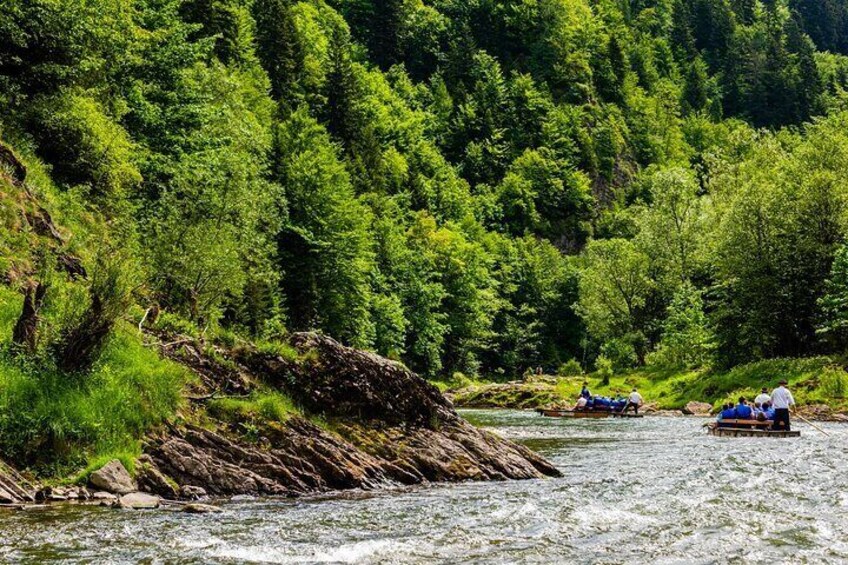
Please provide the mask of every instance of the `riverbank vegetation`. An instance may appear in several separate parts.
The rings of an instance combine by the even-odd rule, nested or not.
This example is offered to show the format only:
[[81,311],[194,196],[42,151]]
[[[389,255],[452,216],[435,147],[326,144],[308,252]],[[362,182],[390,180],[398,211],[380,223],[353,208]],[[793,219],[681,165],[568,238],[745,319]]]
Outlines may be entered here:
[[[291,331],[315,330],[394,359],[431,379],[516,378],[529,369],[597,371],[612,387],[636,379],[673,405],[684,393],[712,398],[756,386],[744,367],[765,367],[763,381],[826,355],[831,377],[848,345],[848,228],[847,42],[842,8],[819,10],[819,1],[654,0],[627,5],[606,0],[473,1],[439,0],[9,0],[0,5],[0,266],[3,325],[1,454],[36,464],[47,447],[74,452],[77,438],[103,450],[135,445],[142,430],[175,414],[185,373],[146,350],[132,331],[147,312],[146,325],[158,315],[194,335],[236,336],[272,347]],[[270,414],[283,419],[291,407],[270,398],[218,405],[221,414]]]
[[741,395],[751,399],[757,395],[763,386],[774,388],[778,376],[788,380],[799,405],[826,405],[834,412],[848,412],[848,378],[843,367],[827,357],[782,358],[753,362],[724,371],[713,369],[673,370],[648,367],[630,370],[610,376],[608,385],[599,374],[566,376],[534,375],[521,382],[495,383],[484,380],[455,382],[443,388],[458,406],[469,407],[534,408],[553,406],[566,407],[573,406],[584,382],[588,383],[592,393],[607,396],[621,394],[625,396],[636,386],[652,408],[660,410],[682,410],[690,401],[705,402],[717,407],[729,402],[736,402]]

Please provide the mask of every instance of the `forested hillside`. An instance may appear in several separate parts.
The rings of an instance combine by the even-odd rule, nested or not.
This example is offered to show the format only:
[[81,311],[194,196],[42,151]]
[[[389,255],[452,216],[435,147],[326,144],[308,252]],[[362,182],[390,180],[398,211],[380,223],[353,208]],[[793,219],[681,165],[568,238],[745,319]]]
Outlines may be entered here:
[[[68,229],[58,246],[78,257],[89,276],[71,277],[13,221],[0,226],[0,268],[13,290],[45,293],[42,339],[28,347],[66,372],[89,371],[101,344],[69,352],[79,334],[109,334],[114,322],[154,307],[180,327],[272,340],[294,330],[318,329],[347,343],[393,357],[430,378],[461,373],[512,376],[539,365],[550,371],[573,359],[585,368],[729,366],[762,358],[842,352],[848,342],[848,209],[848,3],[840,0],[334,0],[4,0],[0,6],[0,139],[29,167],[28,191]],[[11,324],[20,310],[20,295],[5,290],[7,319]],[[0,192],[10,211],[16,192],[10,180]]]

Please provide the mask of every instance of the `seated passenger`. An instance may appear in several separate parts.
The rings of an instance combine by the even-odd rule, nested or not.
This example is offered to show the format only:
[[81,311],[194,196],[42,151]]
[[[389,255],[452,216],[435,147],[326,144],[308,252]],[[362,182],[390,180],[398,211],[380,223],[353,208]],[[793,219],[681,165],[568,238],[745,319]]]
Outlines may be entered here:
[[574,405],[574,409],[577,410],[585,410],[586,408],[586,398],[585,396],[581,396],[581,397],[577,399],[577,404]]
[[732,404],[728,403],[724,405],[719,417],[720,420],[727,420],[736,418],[736,413]]
[[740,397],[739,402],[735,409],[736,417],[738,419],[751,419],[752,415],[752,411],[751,407],[747,405],[745,397]]
[[765,413],[766,420],[774,420],[775,412],[775,410],[771,404],[771,402],[767,402],[764,406],[764,415]]

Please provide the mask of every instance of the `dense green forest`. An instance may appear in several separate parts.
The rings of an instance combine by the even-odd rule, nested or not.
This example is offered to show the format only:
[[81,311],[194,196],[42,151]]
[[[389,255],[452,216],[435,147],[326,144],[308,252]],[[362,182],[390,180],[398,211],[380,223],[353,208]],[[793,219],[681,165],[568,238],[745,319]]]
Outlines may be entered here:
[[[88,277],[69,276],[7,221],[0,230],[0,271],[17,294],[43,283],[47,329],[29,349],[68,373],[90,370],[102,343],[79,352],[79,335],[108,334],[116,320],[155,305],[182,327],[270,340],[295,330],[318,329],[347,343],[395,358],[428,377],[473,374],[513,376],[538,365],[549,371],[576,359],[587,371],[597,366],[727,367],[762,358],[842,352],[848,343],[848,96],[848,3],[838,0],[272,0],[6,0],[0,4],[0,137],[30,167],[29,188],[71,233],[64,245],[82,260]],[[17,298],[4,318],[13,323],[21,304]]]

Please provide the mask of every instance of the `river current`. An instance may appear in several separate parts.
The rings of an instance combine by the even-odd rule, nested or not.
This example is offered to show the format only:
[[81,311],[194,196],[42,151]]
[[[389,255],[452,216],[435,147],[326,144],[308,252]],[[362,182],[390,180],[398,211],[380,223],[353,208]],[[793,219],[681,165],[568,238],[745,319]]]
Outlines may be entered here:
[[531,412],[470,410],[462,412],[468,419],[543,453],[564,473],[559,479],[426,486],[373,493],[354,493],[299,500],[237,499],[219,502],[225,511],[218,514],[190,515],[165,511],[122,511],[92,507],[58,507],[20,512],[0,512],[0,563],[146,563],[150,564],[251,563],[760,563],[848,563],[848,426],[825,425],[829,438],[798,422],[792,422],[803,432],[800,439],[746,438],[714,438],[702,432],[703,419],[652,417],[635,420],[567,420],[543,418]]

